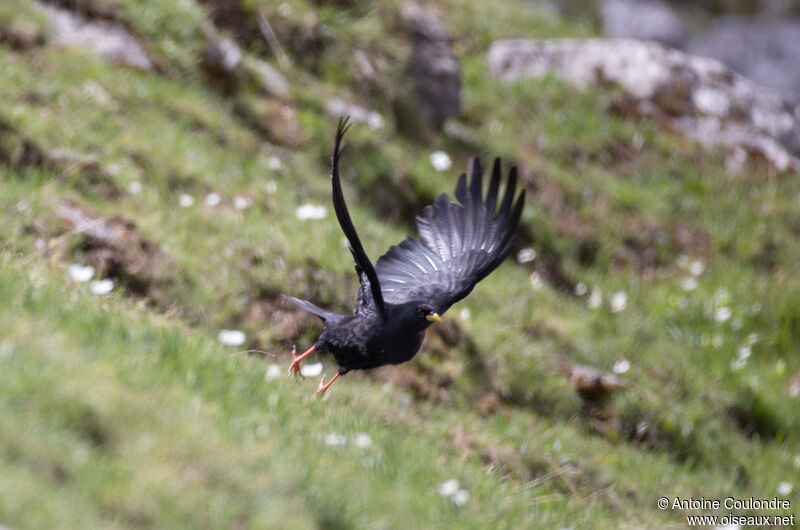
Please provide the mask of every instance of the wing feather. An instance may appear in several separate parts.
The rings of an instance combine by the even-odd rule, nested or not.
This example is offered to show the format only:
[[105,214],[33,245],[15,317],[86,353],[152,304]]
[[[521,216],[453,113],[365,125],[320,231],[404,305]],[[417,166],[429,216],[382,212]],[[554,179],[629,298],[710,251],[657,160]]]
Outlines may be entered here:
[[380,280],[385,301],[391,305],[417,301],[431,304],[441,313],[468,294],[478,282],[499,266],[513,248],[513,233],[519,222],[524,203],[524,189],[515,200],[518,175],[516,168],[511,168],[499,209],[497,205],[500,190],[501,168],[499,159],[494,161],[485,202],[483,198],[482,167],[478,158],[470,162],[470,180],[468,184],[466,174],[460,175],[455,188],[456,202],[451,201],[445,193],[441,195],[417,217],[419,240],[409,237],[390,249],[376,261],[375,269]]
[[380,314],[384,314],[385,306],[378,276],[361,243],[349,214],[342,191],[338,167],[338,163],[343,151],[341,144],[342,138],[349,128],[349,116],[340,119],[337,131],[332,159],[332,169],[331,178],[334,209],[340,225],[348,241],[349,248],[353,256],[355,268],[362,286],[360,290],[356,308],[356,313],[365,310],[377,309]]

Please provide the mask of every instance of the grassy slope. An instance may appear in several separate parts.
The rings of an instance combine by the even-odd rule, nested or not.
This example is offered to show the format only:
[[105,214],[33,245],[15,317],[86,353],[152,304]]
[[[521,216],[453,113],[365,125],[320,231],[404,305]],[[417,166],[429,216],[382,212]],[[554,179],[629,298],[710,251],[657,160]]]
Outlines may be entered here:
[[[271,324],[245,318],[247,301],[272,292],[310,294],[321,304],[346,311],[357,285],[334,218],[297,222],[293,210],[302,203],[328,204],[327,155],[335,120],[323,114],[321,95],[338,93],[368,101],[388,117],[386,98],[400,73],[387,66],[372,93],[363,94],[347,58],[354,49],[366,49],[389,65],[404,52],[395,5],[319,11],[320,26],[333,41],[308,73],[298,63],[285,71],[297,86],[291,102],[309,141],[295,152],[267,148],[230,104],[208,88],[196,66],[203,10],[191,2],[122,2],[119,16],[169,65],[173,75],[143,74],[118,68],[78,50],[43,47],[20,52],[0,46],[0,117],[43,146],[94,155],[122,191],[138,180],[143,192],[111,200],[78,176],[28,165],[0,167],[0,329],[5,330],[0,345],[0,523],[16,528],[97,526],[208,527],[369,527],[526,525],[616,527],[624,522],[645,526],[681,522],[679,514],[655,509],[658,495],[772,497],[779,482],[794,483],[793,504],[798,505],[800,439],[796,401],[787,396],[790,378],[800,370],[797,178],[773,176],[758,166],[730,176],[720,154],[700,151],[644,123],[611,113],[614,93],[577,92],[552,79],[499,86],[486,75],[484,50],[495,37],[586,34],[581,26],[553,20],[512,2],[493,8],[465,0],[439,2],[448,19],[464,69],[464,112],[460,124],[475,142],[436,137],[434,146],[413,145],[392,132],[375,133],[360,125],[352,130],[345,164],[349,202],[370,254],[375,257],[409,230],[366,198],[370,187],[398,178],[422,198],[452,188],[455,171],[435,174],[426,159],[433,149],[446,149],[460,168],[474,152],[514,159],[527,167],[526,181],[534,196],[522,220],[537,249],[555,253],[569,277],[603,289],[606,304],[597,311],[548,287],[532,289],[529,266],[508,262],[449,314],[470,338],[449,349],[432,340],[429,353],[414,360],[423,381],[444,380],[445,402],[420,398],[406,387],[363,374],[350,374],[322,401],[310,398],[316,381],[264,380],[267,363],[287,364],[286,344],[275,341]],[[35,251],[31,227],[44,226],[58,235],[54,206],[68,197],[100,211],[133,219],[142,235],[162,246],[172,263],[173,280],[157,294],[171,303],[156,310],[118,293],[100,299],[65,280],[64,265],[81,260],[74,237],[63,237],[47,251]],[[592,434],[576,396],[558,369],[563,360],[609,369],[622,358],[630,360],[629,388],[615,397],[610,408],[617,421],[603,436]],[[707,266],[695,291],[681,291],[678,255],[693,252],[669,238],[680,222],[709,235],[709,244],[696,250]],[[660,265],[647,276],[614,259],[615,250],[650,229]],[[213,339],[220,327],[239,327],[271,356],[265,361],[218,346]],[[598,250],[590,264],[581,261],[580,238],[567,236],[557,221],[568,213],[589,233]],[[472,498],[459,509],[436,493],[437,485],[456,477]],[[752,357],[741,371],[730,367],[737,351],[755,333]],[[36,25],[41,19],[20,6],[0,11],[0,23],[14,17]],[[608,311],[609,295],[621,290],[629,295],[625,312]],[[479,415],[474,408],[487,395],[499,396],[499,410]],[[229,203],[237,194],[252,198],[255,207],[238,212]],[[200,199],[211,190],[224,196],[221,207],[206,207]],[[371,435],[372,447],[360,450],[352,442],[359,431]],[[344,449],[323,444],[329,432],[346,436]],[[287,25],[311,11],[301,2],[287,16]],[[91,82],[101,85],[112,102],[98,105]],[[194,194],[197,205],[177,208],[180,193]],[[720,306],[733,310],[726,323],[713,318]],[[282,156],[282,169],[270,169],[271,154]],[[308,328],[297,343],[309,343],[316,332]],[[462,308],[471,309],[468,321],[457,318]],[[746,435],[733,417],[755,432]],[[762,259],[772,246],[770,268]]]

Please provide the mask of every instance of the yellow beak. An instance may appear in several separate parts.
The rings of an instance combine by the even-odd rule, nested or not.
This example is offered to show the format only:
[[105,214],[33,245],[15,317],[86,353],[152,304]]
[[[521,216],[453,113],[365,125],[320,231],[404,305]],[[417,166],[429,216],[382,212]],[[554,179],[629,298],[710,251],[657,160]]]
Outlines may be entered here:
[[440,323],[444,321],[442,319],[438,313],[434,313],[434,314],[426,316],[427,321],[438,322]]

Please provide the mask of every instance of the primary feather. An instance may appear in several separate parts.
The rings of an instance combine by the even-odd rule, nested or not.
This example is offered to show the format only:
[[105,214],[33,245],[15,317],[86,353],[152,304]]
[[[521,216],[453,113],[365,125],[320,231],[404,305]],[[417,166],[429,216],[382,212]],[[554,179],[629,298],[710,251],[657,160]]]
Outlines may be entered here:
[[430,302],[440,314],[445,312],[449,307],[469,294],[476,284],[485,277],[503,261],[513,248],[512,234],[519,221],[524,202],[524,190],[513,205],[517,178],[516,168],[511,169],[504,197],[500,209],[496,209],[501,170],[499,158],[495,160],[485,202],[482,197],[482,171],[478,158],[471,160],[471,178],[468,189],[465,174],[461,174],[455,189],[456,202],[451,201],[444,193],[416,219],[420,240],[409,237],[380,257],[375,266],[385,302],[389,304],[401,304],[416,301]]

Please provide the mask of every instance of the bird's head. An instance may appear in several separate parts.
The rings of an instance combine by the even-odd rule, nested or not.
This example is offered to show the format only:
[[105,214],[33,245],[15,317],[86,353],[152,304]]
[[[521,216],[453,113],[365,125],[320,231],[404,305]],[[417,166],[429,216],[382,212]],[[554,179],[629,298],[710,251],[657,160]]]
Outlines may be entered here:
[[440,316],[433,307],[427,304],[422,304],[416,307],[416,313],[421,321],[434,322],[442,322],[442,318]]

